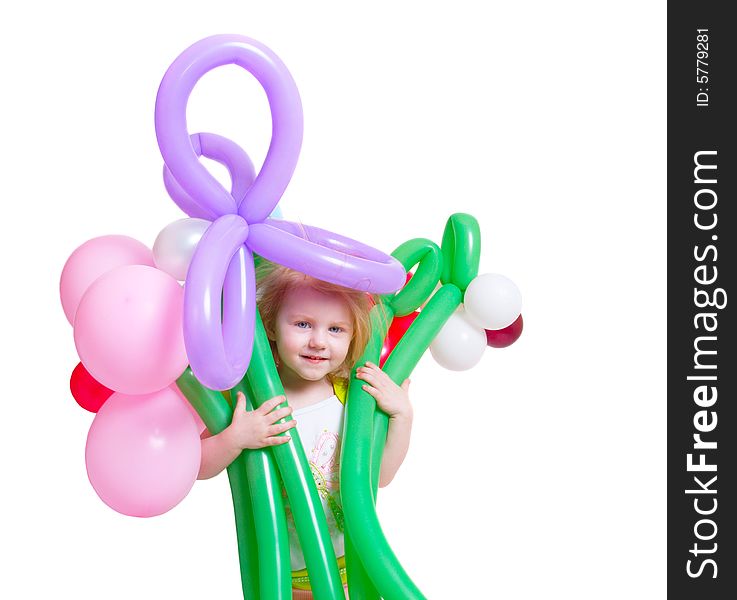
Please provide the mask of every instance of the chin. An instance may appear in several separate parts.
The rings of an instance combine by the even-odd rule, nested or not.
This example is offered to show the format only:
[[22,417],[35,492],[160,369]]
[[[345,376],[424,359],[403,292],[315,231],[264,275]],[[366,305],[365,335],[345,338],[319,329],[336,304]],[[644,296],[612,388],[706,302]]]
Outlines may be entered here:
[[310,381],[319,381],[325,378],[329,373],[329,371],[322,373],[299,373],[300,377],[305,380]]
[[320,366],[319,368],[298,368],[293,370],[303,379],[309,381],[318,381],[322,379],[327,376],[331,372],[329,367]]

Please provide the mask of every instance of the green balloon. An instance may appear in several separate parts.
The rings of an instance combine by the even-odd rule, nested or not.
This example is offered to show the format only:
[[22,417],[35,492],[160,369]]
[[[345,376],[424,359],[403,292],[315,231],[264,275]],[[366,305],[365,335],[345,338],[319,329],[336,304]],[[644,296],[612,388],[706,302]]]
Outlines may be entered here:
[[261,596],[261,582],[259,576],[260,568],[260,556],[256,531],[256,523],[248,487],[247,470],[244,458],[242,454],[227,467],[227,471],[234,511],[242,588],[244,600],[258,600]]
[[435,243],[427,239],[417,238],[408,241],[399,246],[392,254],[404,267],[408,273],[414,265],[418,265],[415,273],[406,285],[393,296],[384,296],[382,300],[393,308],[395,316],[405,316],[416,310],[433,292],[441,275],[443,260],[440,249]]
[[232,409],[223,395],[219,392],[205,387],[195,377],[191,369],[188,367],[176,381],[177,386],[202,419],[209,432],[214,435],[221,432],[230,425],[232,418]]
[[351,541],[350,534],[346,531],[344,535],[345,559],[348,583],[348,595],[351,600],[380,600],[379,594],[365,570],[359,556],[357,551]]
[[[433,295],[384,363],[383,369],[395,383],[400,384],[407,379],[432,341],[459,305],[463,296],[460,291],[454,284],[445,284]],[[388,428],[388,417],[378,409],[374,418],[372,468],[373,472],[372,481],[378,487],[381,461]]]
[[[248,487],[245,462],[242,454],[226,468],[233,502],[237,539],[242,588],[244,600],[259,600],[260,596],[258,548],[254,517]],[[176,381],[179,388],[198,413],[208,429],[213,434],[219,433],[229,425],[232,419],[232,409],[221,393],[204,387],[196,378],[189,367]]]
[[478,273],[480,254],[480,230],[478,222],[472,215],[461,213],[454,213],[447,221],[442,240],[443,269],[441,279],[442,283],[454,283],[463,293]]
[[[382,531],[376,515],[371,480],[371,434],[376,406],[374,399],[362,388],[363,382],[355,378],[355,368],[349,386],[346,408],[342,455],[351,457],[350,466],[343,460],[341,466],[341,492],[344,499],[344,512],[346,529],[374,586],[385,600],[409,600],[425,598],[406,573],[391,549]],[[382,308],[376,305],[371,312],[373,334],[359,364],[369,361],[377,362],[384,336],[375,332],[384,331]],[[351,583],[351,574],[349,569],[349,595]]]
[[[244,451],[239,458],[245,465],[248,487],[255,524],[258,547],[260,587],[262,598],[285,600],[291,598],[291,585],[290,556],[285,511],[281,491],[280,479],[272,457],[267,449],[250,449]],[[235,398],[238,391],[243,392],[246,398],[247,410],[253,410],[251,399],[254,395],[245,378],[231,390],[231,398]]]
[[[388,427],[388,416],[378,409],[373,398],[362,389],[362,382],[356,379],[354,369],[350,383],[346,413],[343,453],[353,458],[350,467],[341,467],[341,485],[346,523],[346,534],[354,548],[349,551],[357,556],[348,562],[349,550],[347,545],[349,596],[369,600],[375,600],[378,592],[384,600],[425,598],[405,571],[391,549],[381,529],[375,507],[382,458]],[[437,334],[462,301],[462,291],[454,284],[445,284],[433,295],[387,359],[383,369],[397,384],[401,384],[410,374]],[[407,269],[420,261],[416,274],[395,298],[385,297],[384,315],[390,320],[394,315],[395,302],[398,298],[401,312],[415,310],[435,288],[441,273],[443,261],[428,240],[409,240],[393,253]],[[369,361],[376,362],[385,336],[385,323],[378,322],[382,307],[374,307],[372,337],[358,365]],[[415,281],[416,289],[409,288]]]
[[394,381],[401,383],[408,377],[416,366],[420,359],[440,330],[460,304],[462,299],[461,291],[454,284],[446,284],[437,290],[399,341],[385,363],[383,369]]
[[[316,598],[328,600],[345,598],[332,542],[330,538],[326,519],[313,477],[297,430],[293,428],[290,432],[291,442],[271,447],[270,451],[277,464],[290,504],[296,529],[310,578],[310,584]],[[265,401],[277,395],[285,394],[275,366],[270,345],[257,310],[253,351],[246,377],[253,394],[252,398],[254,406],[258,407]]]
[[[379,600],[379,593],[367,573],[359,554],[352,541],[348,521],[353,519],[354,512],[346,511],[346,503],[352,503],[352,489],[347,494],[343,474],[343,467],[345,463],[341,460],[341,492],[346,523],[345,539],[346,563],[349,597],[354,600]],[[362,417],[349,416],[346,401],[346,414],[344,424],[344,435],[341,456],[349,455],[353,457],[351,469],[360,462],[362,471],[370,473],[371,446],[371,420],[363,416],[363,424],[353,425],[352,423]],[[371,336],[362,356],[352,372],[352,382],[355,377],[355,368],[370,360],[377,362],[390,323],[395,315],[390,305],[383,304],[373,307],[371,314]],[[356,443],[352,436],[363,436],[368,440],[369,450],[365,452],[366,441],[362,439],[360,448],[365,451],[361,458],[345,452],[351,452],[350,447]],[[376,486],[371,492],[375,502],[376,494]],[[373,406],[375,411],[375,402],[372,397]],[[348,440],[348,450],[346,450],[346,440]],[[349,478],[348,488],[352,485]],[[361,514],[356,512],[356,517]]]

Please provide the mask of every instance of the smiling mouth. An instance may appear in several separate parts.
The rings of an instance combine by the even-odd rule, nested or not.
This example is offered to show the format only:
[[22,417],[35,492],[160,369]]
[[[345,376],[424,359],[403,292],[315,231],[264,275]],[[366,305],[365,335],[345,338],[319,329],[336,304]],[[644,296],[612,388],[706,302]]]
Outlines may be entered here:
[[308,360],[311,362],[316,362],[314,363],[320,362],[325,360],[329,360],[325,357],[323,357],[308,355],[301,355],[304,359]]

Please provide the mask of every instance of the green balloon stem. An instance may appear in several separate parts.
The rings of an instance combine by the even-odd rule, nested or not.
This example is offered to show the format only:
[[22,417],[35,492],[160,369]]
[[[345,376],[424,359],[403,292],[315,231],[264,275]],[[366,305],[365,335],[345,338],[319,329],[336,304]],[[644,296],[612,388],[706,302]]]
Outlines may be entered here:
[[380,600],[379,594],[365,570],[359,556],[357,551],[353,545],[349,533],[346,531],[344,535],[346,568],[348,581],[348,595],[351,600]]
[[[291,442],[269,448],[276,462],[288,497],[296,528],[310,578],[310,585],[316,598],[328,600],[344,599],[345,595],[326,519],[313,477],[297,430],[293,428],[290,432]],[[270,344],[257,310],[253,352],[247,375],[247,381],[253,393],[252,400],[255,408],[274,396],[285,394],[274,362]]]
[[[446,284],[435,292],[386,360],[383,369],[392,380],[399,385],[409,377],[424,353],[447,321],[460,304],[462,297],[460,290],[454,284]],[[388,416],[378,409],[374,417],[372,459],[372,484],[378,485],[383,450],[388,430]]]
[[442,275],[441,279],[442,283],[454,283],[463,293],[472,280],[477,276],[480,258],[480,230],[478,222],[472,215],[464,213],[454,213],[448,220],[444,231],[441,245],[443,258]]
[[392,254],[403,266],[408,273],[417,264],[415,273],[402,289],[395,294],[381,297],[385,304],[392,307],[396,316],[405,316],[416,310],[434,291],[442,271],[442,256],[440,248],[432,241],[421,238],[409,240],[398,247]]
[[227,467],[227,471],[234,509],[242,589],[244,600],[257,600],[261,598],[259,573],[260,555],[258,546],[254,513],[248,489],[247,470],[242,454]]
[[[359,555],[353,543],[346,523],[345,539],[346,563],[349,597],[355,600],[378,600],[379,595],[371,579],[367,574]],[[385,337],[394,314],[392,306],[382,303],[373,308],[371,312],[371,336],[364,353],[352,372],[352,381],[355,380],[355,368],[362,365],[368,360],[377,363]],[[368,417],[364,418],[364,425],[359,425],[360,429],[348,426],[350,417],[352,424],[355,419],[349,416],[346,408],[343,447],[340,454],[345,457],[347,437],[355,435],[370,435],[370,421]],[[369,445],[368,452],[364,453],[363,458],[354,456],[351,467],[360,462],[364,465],[361,467],[370,473],[371,450]],[[343,477],[341,470],[341,494],[344,501],[344,515],[345,513],[345,501]],[[367,402],[371,411],[375,411],[375,402],[372,397],[371,402]],[[353,445],[353,440],[348,440],[348,446]],[[365,451],[365,445],[361,443],[361,449]],[[375,487],[373,493],[375,499]]]
[[[406,573],[391,549],[381,529],[375,507],[383,450],[388,429],[388,416],[376,409],[375,402],[362,388],[362,383],[353,377],[349,387],[344,452],[354,458],[350,469],[341,472],[342,487],[345,499],[346,526],[361,562],[373,585],[385,600],[425,598]],[[433,295],[387,359],[383,369],[397,384],[401,384],[410,374],[425,351],[460,303],[463,295],[454,284],[446,284]],[[374,334],[359,365],[369,360],[375,361],[383,336]],[[357,590],[361,593],[371,593],[365,584]],[[387,313],[391,314],[392,308],[387,306]],[[349,564],[349,586],[351,573]]]
[[223,395],[219,392],[205,387],[195,378],[191,368],[187,367],[183,374],[176,380],[176,384],[203,421],[209,432],[214,435],[221,432],[230,425],[232,417],[232,409]]
[[[351,456],[350,466],[346,466],[346,461],[342,461],[341,472],[341,488],[344,500],[344,512],[347,532],[374,587],[385,600],[416,600],[425,598],[406,573],[391,549],[378,521],[374,503],[373,487],[371,481],[371,450],[373,422],[376,405],[374,399],[362,388],[363,382],[355,378],[355,369],[349,385],[344,429],[343,456]],[[382,317],[383,309],[378,306],[372,309],[372,337],[358,365],[368,361],[377,362],[385,332]]]
[[[258,550],[261,597],[271,600],[289,600],[292,595],[289,547],[286,520],[279,476],[270,453],[265,449],[250,449],[243,452],[240,457],[245,466],[248,486],[245,491],[249,493],[255,522]],[[245,378],[231,390],[231,398],[235,398],[238,392],[245,393],[247,410],[253,410],[252,401],[253,393]]]
[[[259,561],[255,522],[248,487],[245,462],[242,454],[226,468],[233,502],[242,588],[244,600],[260,600]],[[203,420],[208,430],[213,434],[219,433],[229,425],[232,419],[232,409],[221,393],[204,387],[196,378],[189,367],[176,381],[178,387]]]

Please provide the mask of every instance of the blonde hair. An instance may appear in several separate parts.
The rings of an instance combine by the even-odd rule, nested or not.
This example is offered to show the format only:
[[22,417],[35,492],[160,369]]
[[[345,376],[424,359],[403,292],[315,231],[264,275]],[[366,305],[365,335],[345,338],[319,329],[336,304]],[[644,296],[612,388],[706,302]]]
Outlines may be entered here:
[[[335,379],[346,379],[350,377],[351,370],[363,353],[371,334],[370,311],[373,305],[381,302],[377,297],[366,292],[351,289],[318,279],[287,267],[262,260],[256,269],[257,285],[257,305],[265,329],[270,339],[274,337],[277,316],[286,295],[290,290],[299,287],[308,287],[322,293],[338,295],[346,303],[353,320],[353,333],[346,358],[339,368],[327,375],[331,381]],[[272,339],[271,344],[275,359],[277,358],[275,343]]]

